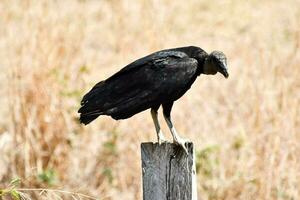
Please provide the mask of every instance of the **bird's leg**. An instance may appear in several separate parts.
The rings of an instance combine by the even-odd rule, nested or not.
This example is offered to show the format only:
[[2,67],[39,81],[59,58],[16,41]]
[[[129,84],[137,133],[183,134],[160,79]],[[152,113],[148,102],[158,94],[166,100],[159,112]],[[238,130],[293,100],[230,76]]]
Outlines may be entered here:
[[171,121],[171,118],[164,115],[165,119],[170,130],[173,137],[173,142],[178,144],[184,149],[187,154],[188,154],[187,147],[186,149],[185,143],[189,141],[188,140],[181,138],[178,134],[176,130]]
[[151,108],[151,114],[155,127],[157,135],[159,145],[160,144],[164,142],[166,142],[166,140],[161,130],[158,120],[158,116],[157,109]]
[[175,128],[172,123],[170,114],[173,103],[172,104],[164,105],[163,106],[163,111],[164,117],[168,126],[173,137],[173,142],[179,144],[185,151],[188,155],[187,147],[186,149],[185,143],[189,141],[188,140],[181,138],[178,134]]

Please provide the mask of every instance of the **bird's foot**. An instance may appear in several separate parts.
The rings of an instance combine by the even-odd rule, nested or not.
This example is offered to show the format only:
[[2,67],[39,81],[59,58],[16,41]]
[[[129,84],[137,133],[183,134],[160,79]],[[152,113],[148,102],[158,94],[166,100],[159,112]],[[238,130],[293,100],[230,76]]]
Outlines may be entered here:
[[158,139],[158,144],[161,145],[163,143],[167,143],[169,141],[165,139]]
[[187,155],[188,155],[188,151],[186,145],[185,144],[191,141],[189,141],[189,140],[181,138],[174,138],[173,143],[175,143],[179,145],[183,148]]
[[163,142],[164,143],[168,142],[165,138],[162,132],[160,132],[157,134],[158,139],[158,143],[160,146]]

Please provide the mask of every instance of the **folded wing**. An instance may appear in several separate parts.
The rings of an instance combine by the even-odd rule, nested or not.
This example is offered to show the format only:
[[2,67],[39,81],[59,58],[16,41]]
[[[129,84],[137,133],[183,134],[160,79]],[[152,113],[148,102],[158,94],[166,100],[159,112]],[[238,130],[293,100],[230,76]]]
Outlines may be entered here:
[[184,94],[186,90],[188,90],[194,80],[197,69],[197,62],[194,58],[189,58],[185,53],[173,51],[166,52],[161,51],[140,59],[127,66],[106,80],[98,83],[84,96],[81,104],[82,106],[79,110],[81,123],[88,124],[100,115],[108,115],[115,119],[126,119],[142,111],[165,102],[174,101]]

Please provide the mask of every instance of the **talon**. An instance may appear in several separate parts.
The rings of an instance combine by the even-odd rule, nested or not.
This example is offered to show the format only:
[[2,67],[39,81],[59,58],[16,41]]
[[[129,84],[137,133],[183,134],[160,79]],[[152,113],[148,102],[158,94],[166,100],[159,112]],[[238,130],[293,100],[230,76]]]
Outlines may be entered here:
[[185,143],[183,146],[181,144],[180,147],[181,145],[187,155],[189,154],[187,148],[185,147]]
[[188,141],[189,142],[188,140],[180,138],[178,139],[177,137],[176,140],[175,138],[173,142],[179,145],[183,148],[187,155],[188,155],[188,151],[185,145]]
[[164,139],[159,139],[158,142],[159,145],[163,144],[161,143],[166,143],[168,141]]

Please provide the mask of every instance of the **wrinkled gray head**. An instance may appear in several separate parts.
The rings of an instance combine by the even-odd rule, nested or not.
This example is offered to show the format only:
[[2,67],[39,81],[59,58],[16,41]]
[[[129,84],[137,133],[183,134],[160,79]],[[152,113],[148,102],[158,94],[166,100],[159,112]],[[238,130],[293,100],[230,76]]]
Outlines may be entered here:
[[208,74],[206,75],[213,74],[213,75],[215,74],[218,72],[219,72],[224,75],[225,78],[228,78],[229,75],[227,69],[227,61],[226,57],[224,53],[220,51],[214,51],[208,55],[205,60],[203,68],[203,74]]

